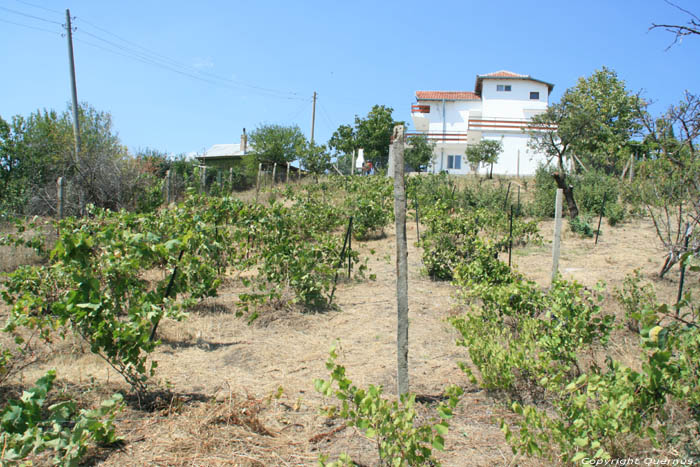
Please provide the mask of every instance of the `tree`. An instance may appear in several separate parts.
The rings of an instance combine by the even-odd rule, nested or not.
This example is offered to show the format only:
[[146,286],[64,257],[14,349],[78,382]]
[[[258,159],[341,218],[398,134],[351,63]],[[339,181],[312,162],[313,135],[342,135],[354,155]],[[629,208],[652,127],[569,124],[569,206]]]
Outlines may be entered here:
[[340,152],[348,157],[356,148],[364,148],[364,161],[370,161],[377,167],[386,167],[388,161],[389,147],[394,126],[403,122],[394,121],[392,115],[393,109],[382,105],[374,105],[365,118],[355,117],[354,126],[342,125],[334,133],[329,142],[329,146],[335,150],[337,156]]
[[332,135],[328,142],[328,148],[333,150],[335,156],[340,170],[349,174],[353,173],[352,162],[354,152],[358,149],[355,129],[350,125],[341,125]]
[[418,172],[425,168],[427,171],[427,166],[430,164],[434,156],[435,142],[430,142],[426,135],[416,135],[408,137],[408,144],[406,148],[404,158],[406,164]]
[[596,70],[589,78],[579,78],[576,86],[567,90],[562,97],[560,102],[566,110],[568,116],[561,123],[560,133],[567,132],[574,137],[571,139],[573,153],[576,157],[576,161],[582,168],[602,171],[609,175],[620,175],[627,169],[634,142],[632,138],[640,134],[641,126],[637,109],[645,105],[639,96],[631,93],[613,70],[604,67],[600,70]]
[[667,24],[659,24],[653,23],[649,30],[658,29],[663,29],[670,33],[674,34],[674,39],[667,49],[673,46],[673,45],[682,41],[683,37],[693,35],[700,35],[700,18],[693,13],[667,0],[665,2],[691,17],[685,25]]
[[324,145],[317,145],[314,143],[308,143],[305,148],[301,156],[301,163],[305,170],[316,175],[319,175],[324,173],[331,167],[330,156]]
[[640,164],[636,184],[631,188],[645,206],[654,224],[657,233],[667,252],[663,265],[659,273],[661,277],[673,267],[687,253],[697,254],[700,250],[700,152],[697,147],[700,137],[700,96],[686,93],[683,100],[677,105],[670,107],[666,113],[659,118],[653,118],[643,109],[639,109],[640,117],[647,133],[644,143],[649,152],[648,157]]
[[364,148],[364,159],[371,162],[378,167],[386,167],[388,163],[389,148],[393,131],[395,125],[405,123],[397,121],[392,118],[393,108],[382,105],[375,105],[364,119],[355,116],[355,125],[358,147]]
[[281,166],[285,166],[289,163],[300,158],[306,146],[306,139],[298,125],[288,126],[265,124],[260,126],[250,133],[249,138],[252,151],[249,155],[244,156],[244,163],[248,177],[255,178],[260,163],[267,166],[271,166],[275,163]]
[[257,161],[267,164],[277,163],[283,165],[293,161],[301,156],[306,144],[306,139],[301,130],[298,126],[265,125],[261,125],[250,134],[249,140]]
[[1,208],[24,214],[48,214],[55,210],[56,179],[63,176],[67,187],[66,209],[70,212],[77,212],[78,207],[88,203],[107,208],[137,207],[139,197],[154,188],[154,180],[145,176],[113,130],[111,117],[109,113],[99,111],[84,103],[79,108],[79,114],[82,144],[80,153],[75,155],[71,111],[65,111],[60,114],[53,110],[36,111],[27,117],[14,116],[11,124],[4,123],[0,132],[0,163],[3,167],[2,181],[6,189],[0,195]]
[[591,169],[600,170],[610,174],[623,172],[625,163],[629,158],[634,143],[631,138],[639,133],[641,127],[637,110],[646,104],[637,96],[629,93],[622,82],[613,71],[604,67],[587,78],[580,78],[576,86],[566,90],[559,103],[551,104],[544,113],[533,117],[530,127],[530,136],[529,147],[537,152],[545,154],[549,161],[556,160],[556,169],[552,174],[559,188],[563,190],[571,219],[579,215],[569,174],[572,159],[583,170]]
[[472,164],[477,165],[481,163],[490,164],[490,169],[489,178],[492,178],[493,168],[493,164],[497,162],[499,156],[503,149],[502,141],[492,140],[483,140],[478,143],[479,144],[467,146],[465,153],[467,160]]

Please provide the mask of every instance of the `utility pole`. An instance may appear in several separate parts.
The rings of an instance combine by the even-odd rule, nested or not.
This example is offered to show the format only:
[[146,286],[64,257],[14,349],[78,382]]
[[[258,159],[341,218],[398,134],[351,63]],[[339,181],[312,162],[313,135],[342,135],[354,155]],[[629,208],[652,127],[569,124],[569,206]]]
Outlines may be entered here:
[[313,98],[312,115],[311,130],[310,141],[313,145],[314,139],[315,119],[317,94],[314,90]]
[[[73,116],[73,124],[75,148],[74,160],[76,171],[81,174],[80,160],[79,158],[81,146],[79,122],[79,114],[77,93],[72,36],[72,31],[70,10],[66,9],[66,26],[70,74],[71,78],[72,106]],[[79,195],[79,208],[80,216],[84,214],[85,199],[83,186],[80,182],[78,185]]]
[[77,165],[81,145],[78,112],[78,107],[77,90],[75,72],[74,57],[72,37],[72,31],[70,10],[66,8],[66,24],[69,64],[71,80],[72,96],[73,124],[75,144],[75,159]]

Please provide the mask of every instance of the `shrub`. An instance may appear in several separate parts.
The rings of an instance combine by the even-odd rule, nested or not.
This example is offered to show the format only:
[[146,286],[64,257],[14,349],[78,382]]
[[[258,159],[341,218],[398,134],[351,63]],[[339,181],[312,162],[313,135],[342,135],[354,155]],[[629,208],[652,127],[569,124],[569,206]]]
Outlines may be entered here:
[[[441,403],[437,409],[440,420],[433,424],[416,425],[415,394],[404,394],[399,401],[390,401],[382,397],[383,388],[372,385],[367,389],[358,388],[345,375],[345,368],[335,362],[337,355],[334,344],[325,367],[331,372],[331,380],[316,379],[315,384],[316,390],[328,397],[335,395],[341,402],[340,407],[332,407],[325,412],[329,417],[338,416],[346,420],[348,425],[357,427],[369,438],[375,438],[379,457],[383,465],[408,466],[439,465],[432,455],[432,448],[444,450],[444,436],[448,430],[447,420],[452,417],[452,413],[462,393],[460,388],[453,386],[446,391],[448,398],[447,404]],[[334,384],[338,386],[337,390],[332,389]],[[343,461],[348,462],[346,456]]]
[[56,465],[77,466],[86,453],[89,442],[104,445],[112,444],[118,441],[113,425],[115,415],[121,408],[122,395],[116,393],[112,398],[102,402],[100,408],[93,410],[78,410],[75,403],[71,401],[65,401],[44,407],[47,396],[51,390],[56,376],[55,371],[51,370],[36,382],[34,387],[24,392],[20,400],[9,400],[0,413],[0,425],[2,429],[0,436],[0,443],[3,447],[0,459],[4,463],[18,463],[26,460],[30,454],[38,454],[48,449],[53,450],[56,454],[53,460]]
[[591,225],[591,219],[589,215],[579,215],[577,218],[570,219],[569,223],[571,231],[580,235],[584,237],[592,237],[597,232]]
[[535,186],[534,189],[533,201],[528,205],[528,210],[532,215],[540,217],[554,217],[555,213],[555,205],[557,185],[552,176],[552,170],[541,165],[536,171],[534,179]]

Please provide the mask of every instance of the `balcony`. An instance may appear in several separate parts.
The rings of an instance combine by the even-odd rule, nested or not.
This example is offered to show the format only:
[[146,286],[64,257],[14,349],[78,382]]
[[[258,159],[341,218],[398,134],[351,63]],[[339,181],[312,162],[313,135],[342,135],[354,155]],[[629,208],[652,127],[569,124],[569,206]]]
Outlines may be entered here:
[[411,106],[411,110],[414,127],[418,130],[424,131],[428,129],[430,121],[429,120],[428,115],[430,112],[430,105],[415,104]]
[[407,138],[413,136],[427,136],[428,141],[432,142],[441,143],[468,143],[468,132],[449,131],[451,132],[407,132],[406,135]]
[[486,117],[479,117],[475,118],[469,118],[468,125],[469,130],[482,131],[511,132],[511,131],[522,132],[532,130],[556,130],[556,126],[548,125],[536,125],[532,123],[530,119],[516,119],[508,118]]
[[417,104],[413,104],[412,106],[411,104],[411,112],[414,113],[430,113],[430,105]]

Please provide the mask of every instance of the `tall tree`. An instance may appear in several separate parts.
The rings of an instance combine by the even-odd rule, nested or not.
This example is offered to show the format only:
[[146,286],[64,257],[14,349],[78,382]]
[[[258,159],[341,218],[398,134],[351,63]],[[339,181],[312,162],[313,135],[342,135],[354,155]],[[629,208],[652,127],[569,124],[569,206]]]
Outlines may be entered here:
[[306,139],[299,126],[286,126],[270,124],[265,124],[260,126],[250,133],[249,139],[252,150],[250,154],[244,157],[244,161],[248,175],[254,177],[257,172],[258,164],[271,165],[275,163],[281,166],[285,166],[295,160],[300,158],[304,151],[306,146]]
[[328,148],[333,151],[333,154],[336,159],[339,169],[344,173],[351,174],[353,169],[352,166],[353,155],[358,148],[357,144],[355,128],[350,125],[341,125],[332,135],[328,142]]
[[578,158],[577,162],[587,168],[604,172],[609,175],[620,175],[630,158],[632,138],[640,134],[641,126],[637,109],[645,105],[640,98],[628,90],[624,81],[620,80],[613,70],[604,67],[586,78],[580,78],[575,86],[567,90],[562,97],[560,103],[566,109],[567,117],[560,124],[559,133],[569,132],[574,135],[572,142],[572,149]]
[[403,122],[394,121],[392,115],[393,109],[383,105],[374,105],[365,118],[355,116],[354,126],[348,125],[342,125],[335,131],[328,144],[335,150],[337,158],[343,153],[347,158],[355,149],[364,148],[364,161],[371,161],[376,167],[386,167],[388,162],[389,147],[394,126]]
[[403,123],[394,120],[392,116],[393,108],[382,105],[375,105],[370,111],[365,118],[355,117],[355,126],[356,130],[358,147],[364,148],[364,157],[366,161],[371,161],[376,167],[386,167],[388,163],[389,147],[394,126]]
[[74,198],[79,198],[84,202],[108,208],[134,207],[138,197],[152,188],[149,181],[143,177],[142,167],[134,162],[114,131],[110,114],[99,111],[86,104],[79,106],[79,114],[82,144],[77,161],[74,152],[72,117],[70,110],[61,113],[51,110],[36,111],[27,117],[14,116],[11,123],[0,124],[0,165],[3,169],[1,178],[6,187],[0,194],[0,203],[6,208],[19,213],[51,213],[55,206],[55,190],[57,177],[64,177],[68,189],[66,202],[69,212],[82,203]]
[[409,137],[405,152],[405,163],[419,173],[424,169],[426,170],[434,157],[435,142],[430,142],[426,135],[415,135]]
[[479,144],[467,146],[465,153],[466,157],[470,164],[477,165],[481,163],[490,164],[489,178],[492,178],[493,172],[493,165],[497,162],[499,157],[503,150],[503,145],[501,141],[495,140],[483,140],[478,143]]
[[306,139],[301,130],[298,126],[265,125],[261,125],[252,132],[249,137],[250,143],[256,158],[259,162],[285,164],[293,161],[301,155],[305,147]]
[[550,161],[555,160],[557,170],[552,173],[558,187],[563,189],[570,217],[574,218],[579,214],[569,177],[572,160],[585,170],[591,169],[604,171],[609,174],[621,173],[629,157],[633,143],[631,138],[639,133],[641,127],[637,110],[646,104],[637,96],[630,93],[614,71],[604,67],[587,78],[580,78],[576,86],[566,90],[559,103],[553,104],[543,113],[532,118],[529,146],[537,152],[544,153]]

